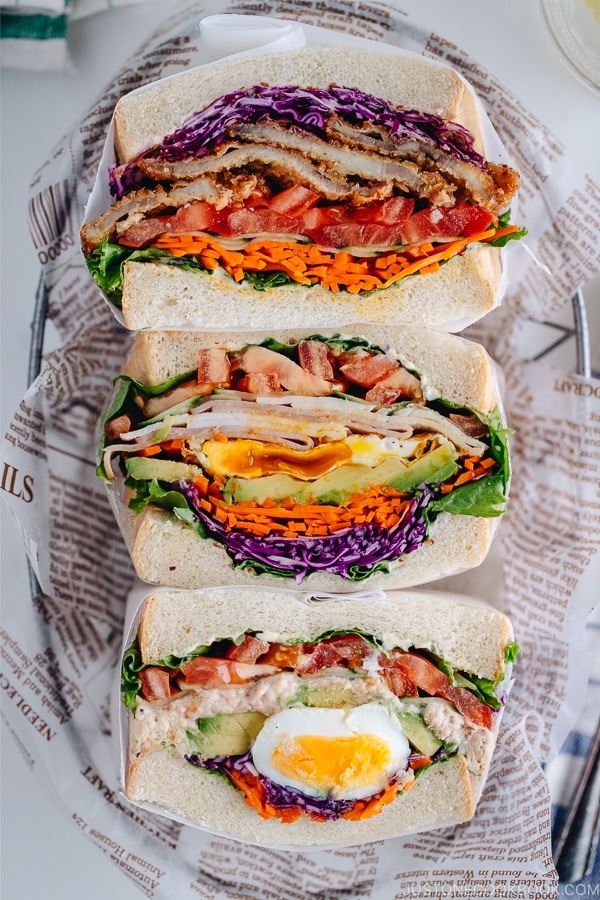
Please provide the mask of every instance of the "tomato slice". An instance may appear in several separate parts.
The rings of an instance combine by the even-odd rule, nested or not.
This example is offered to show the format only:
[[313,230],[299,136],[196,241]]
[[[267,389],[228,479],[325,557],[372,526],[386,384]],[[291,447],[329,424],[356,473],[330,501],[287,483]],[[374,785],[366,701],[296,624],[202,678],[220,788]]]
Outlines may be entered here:
[[368,247],[383,246],[391,246],[399,242],[398,228],[376,223],[363,223],[349,221],[310,229],[305,228],[301,231],[312,239],[315,243],[323,247],[331,247],[336,248],[360,246]]
[[485,210],[466,204],[460,204],[455,207],[447,209],[440,207],[430,207],[413,214],[403,226],[401,230],[401,238],[403,243],[416,244],[434,240],[441,237],[467,237],[485,230],[494,220],[493,215]]
[[415,654],[398,651],[393,654],[394,665],[419,688],[433,696],[439,696],[447,700],[455,706],[458,711],[475,724],[491,729],[493,720],[491,709],[480,701],[472,692],[465,688],[459,688],[452,685],[450,677],[437,668],[435,664],[426,659]]
[[168,217],[169,223],[169,229],[179,233],[188,232],[198,232],[210,230],[214,221],[216,210],[212,205],[204,201],[194,201],[178,210],[174,215]]
[[301,216],[306,212],[317,204],[320,198],[319,194],[301,185],[297,185],[277,193],[271,200],[269,205],[271,209],[279,213],[294,217]]
[[224,210],[224,215],[220,216],[216,228],[219,234],[226,236],[248,235],[268,233],[289,234],[298,234],[298,223],[294,218],[274,210],[269,207],[262,208],[246,208],[229,211]]

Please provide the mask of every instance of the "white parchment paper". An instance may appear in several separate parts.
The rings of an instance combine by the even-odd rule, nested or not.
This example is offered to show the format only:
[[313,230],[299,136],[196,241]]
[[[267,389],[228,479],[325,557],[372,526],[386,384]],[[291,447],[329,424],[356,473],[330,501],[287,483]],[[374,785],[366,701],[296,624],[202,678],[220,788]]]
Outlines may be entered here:
[[410,897],[553,897],[557,883],[550,853],[548,789],[539,763],[555,754],[582,704],[588,663],[581,651],[584,624],[597,595],[599,535],[600,384],[527,358],[531,325],[562,314],[574,290],[600,269],[600,189],[588,175],[571,167],[561,146],[536,118],[462,50],[419,28],[385,4],[307,1],[230,5],[230,12],[267,15],[349,32],[451,62],[470,79],[523,178],[518,219],[529,227],[528,247],[512,254],[511,281],[502,307],[467,332],[485,344],[504,368],[506,409],[515,434],[512,443],[514,469],[510,504],[492,552],[481,568],[435,587],[482,597],[510,614],[523,651],[490,776],[474,819],[461,827],[347,849],[307,854],[260,849],[217,838],[130,806],[119,794],[110,699],[121,644],[125,602],[135,577],[100,481],[95,478],[95,430],[130,340],[91,283],[78,248],[78,232],[116,100],[127,90],[203,62],[198,21],[226,7],[197,2],[182,8],[111,81],[77,127],[57,146],[31,184],[31,230],[43,273],[48,309],[59,347],[44,358],[42,370],[16,411],[3,443],[0,459],[3,493],[42,587],[2,629],[4,717],[42,782],[53,787],[67,814],[146,896],[160,898],[306,898],[365,897],[382,900]]

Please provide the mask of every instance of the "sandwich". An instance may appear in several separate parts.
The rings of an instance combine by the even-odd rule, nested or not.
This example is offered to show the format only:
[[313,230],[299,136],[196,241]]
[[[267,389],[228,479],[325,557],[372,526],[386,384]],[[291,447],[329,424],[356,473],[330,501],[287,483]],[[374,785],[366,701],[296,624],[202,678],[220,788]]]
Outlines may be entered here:
[[223,588],[193,592],[158,591],[144,601],[138,629],[122,658],[122,704],[127,722],[123,734],[125,792],[128,799],[212,832],[255,844],[311,848],[354,844],[452,825],[471,819],[488,772],[517,647],[509,620],[496,610],[441,594],[397,593],[366,604],[344,597],[312,604],[273,590]]
[[508,439],[492,364],[484,348],[453,335],[432,331],[359,326],[347,334],[288,331],[211,335],[194,332],[143,332],[137,336],[103,423],[98,474],[105,480],[139,578],[153,584],[189,589],[224,584],[297,584],[309,590],[350,592],[368,587],[407,587],[474,567],[486,557],[498,519],[505,509],[509,479]]
[[80,239],[89,270],[131,329],[201,327],[223,320],[231,328],[268,327],[279,321],[294,327],[336,325],[359,321],[394,321],[406,318],[461,328],[498,304],[501,290],[500,247],[525,233],[508,220],[520,178],[511,165],[485,158],[480,119],[472,91],[451,68],[414,56],[376,50],[310,46],[302,50],[210,64],[130,93],[118,102],[114,116],[115,163],[106,174],[114,198],[87,212]]

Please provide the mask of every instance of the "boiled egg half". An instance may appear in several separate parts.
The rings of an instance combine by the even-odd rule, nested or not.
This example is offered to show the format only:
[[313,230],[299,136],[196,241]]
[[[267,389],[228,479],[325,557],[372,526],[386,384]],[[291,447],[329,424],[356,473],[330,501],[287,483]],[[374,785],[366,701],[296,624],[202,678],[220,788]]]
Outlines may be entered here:
[[392,775],[406,768],[410,751],[408,741],[395,714],[375,701],[357,707],[344,709],[291,707],[268,718],[252,746],[252,760],[258,772],[278,784],[298,790],[310,796],[330,796],[337,800],[357,800],[372,796],[386,787]]

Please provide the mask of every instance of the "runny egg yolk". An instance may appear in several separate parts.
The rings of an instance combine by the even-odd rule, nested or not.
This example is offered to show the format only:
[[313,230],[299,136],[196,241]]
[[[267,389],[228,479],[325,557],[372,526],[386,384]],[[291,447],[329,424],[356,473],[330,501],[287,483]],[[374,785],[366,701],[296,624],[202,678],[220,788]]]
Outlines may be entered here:
[[283,473],[307,480],[316,479],[349,462],[374,467],[386,458],[393,457],[406,458],[414,453],[419,443],[418,438],[402,441],[391,437],[382,438],[376,435],[356,435],[352,434],[343,440],[326,443],[307,450],[297,450],[250,439],[242,439],[225,441],[209,440],[202,445],[202,452],[207,461],[207,468],[214,476],[254,478],[279,473]]
[[306,786],[325,793],[335,795],[369,785],[376,781],[391,762],[392,754],[388,744],[376,735],[368,734],[360,734],[350,736],[328,737],[317,735],[305,735],[287,738],[276,747],[271,758],[272,765],[285,777],[303,782]]
[[277,473],[284,473],[302,478],[317,478],[336,468],[351,459],[352,454],[349,446],[343,441],[329,443],[304,451],[299,451],[273,444],[244,439],[224,442],[210,440],[204,443],[202,450],[208,461],[210,470],[214,475],[237,476],[252,478]]

